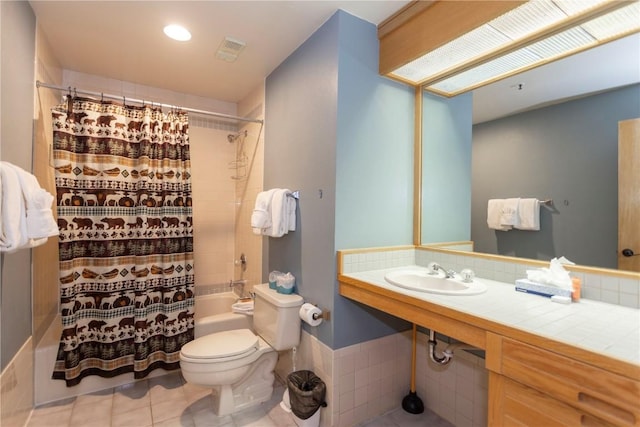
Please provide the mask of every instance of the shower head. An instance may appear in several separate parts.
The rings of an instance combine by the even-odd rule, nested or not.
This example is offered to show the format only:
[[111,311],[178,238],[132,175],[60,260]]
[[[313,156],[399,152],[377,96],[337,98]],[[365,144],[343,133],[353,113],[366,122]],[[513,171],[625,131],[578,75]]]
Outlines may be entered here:
[[229,143],[233,143],[237,141],[240,137],[245,137],[245,139],[248,135],[248,134],[247,130],[242,131],[237,133],[228,134],[227,137]]

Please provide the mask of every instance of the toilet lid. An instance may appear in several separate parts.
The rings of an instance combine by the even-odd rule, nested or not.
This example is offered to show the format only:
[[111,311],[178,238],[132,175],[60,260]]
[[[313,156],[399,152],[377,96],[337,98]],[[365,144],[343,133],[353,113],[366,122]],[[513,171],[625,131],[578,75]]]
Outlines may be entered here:
[[188,358],[201,359],[207,359],[224,358],[253,353],[259,348],[258,338],[253,332],[247,329],[225,331],[203,336],[188,343],[182,347],[181,353]]

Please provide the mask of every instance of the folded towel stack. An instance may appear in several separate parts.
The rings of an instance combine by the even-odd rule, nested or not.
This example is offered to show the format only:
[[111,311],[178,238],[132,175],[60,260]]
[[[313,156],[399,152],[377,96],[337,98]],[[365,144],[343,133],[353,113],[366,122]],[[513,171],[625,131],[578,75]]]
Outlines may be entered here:
[[253,315],[254,306],[254,302],[252,301],[248,301],[250,302],[237,302],[233,304],[232,305],[232,312],[235,313],[249,315]]
[[251,218],[251,224],[254,234],[265,235],[271,237],[281,237],[291,231],[295,231],[296,225],[296,200],[291,196],[292,192],[288,189],[280,189],[278,188],[265,191],[258,194],[253,212]]
[[489,228],[502,231],[507,231],[514,228],[522,230],[526,230],[535,231],[540,230],[540,201],[534,198],[510,198],[508,199],[491,199],[488,201],[487,218],[487,223]]
[[40,187],[36,178],[32,175],[19,167],[7,162],[1,161],[0,166],[0,252],[13,252],[19,249],[36,247],[45,243],[48,237],[57,236],[59,231],[51,209],[54,196]]

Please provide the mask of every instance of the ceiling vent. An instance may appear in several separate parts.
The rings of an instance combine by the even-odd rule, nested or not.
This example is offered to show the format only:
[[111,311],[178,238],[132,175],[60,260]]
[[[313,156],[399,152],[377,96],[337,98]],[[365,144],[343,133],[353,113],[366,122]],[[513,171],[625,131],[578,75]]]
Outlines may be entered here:
[[242,41],[229,37],[225,37],[218,48],[216,52],[216,58],[228,62],[234,62],[245,47],[246,43]]

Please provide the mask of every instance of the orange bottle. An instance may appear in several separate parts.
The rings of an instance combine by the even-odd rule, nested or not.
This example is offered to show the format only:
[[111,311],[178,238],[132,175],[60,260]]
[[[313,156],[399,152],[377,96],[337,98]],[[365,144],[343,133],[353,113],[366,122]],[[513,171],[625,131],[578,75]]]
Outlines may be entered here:
[[581,294],[581,279],[577,277],[572,277],[572,287],[573,285],[572,297],[571,297],[573,302],[577,302],[580,300]]

